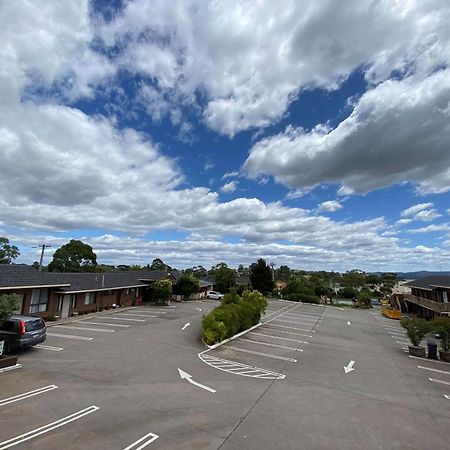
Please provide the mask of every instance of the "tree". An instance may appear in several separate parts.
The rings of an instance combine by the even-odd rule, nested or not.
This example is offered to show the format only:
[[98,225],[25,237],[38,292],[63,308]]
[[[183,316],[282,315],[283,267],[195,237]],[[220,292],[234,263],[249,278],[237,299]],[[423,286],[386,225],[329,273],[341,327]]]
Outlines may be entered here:
[[218,270],[215,271],[215,288],[220,292],[228,292],[229,289],[235,286],[236,282],[236,272],[232,269],[228,268],[226,264],[221,266]]
[[151,267],[150,265],[150,270],[169,271],[173,270],[170,266],[164,263],[161,259],[157,258],[155,258],[152,262]]
[[291,270],[287,265],[281,265],[277,270],[276,268],[274,272],[275,274],[275,280],[278,281],[287,281],[290,279],[292,271]]
[[273,274],[271,268],[264,259],[258,259],[257,263],[253,263],[250,267],[250,280],[253,288],[264,294],[272,292],[274,288]]
[[8,239],[4,237],[0,237],[0,264],[11,264],[11,262],[17,258],[20,254],[19,250],[16,246],[12,245],[9,244],[9,239]]
[[155,303],[166,303],[170,298],[172,290],[172,285],[170,281],[166,279],[162,279],[164,280],[159,280],[152,284],[151,288],[152,290],[152,297]]
[[63,272],[95,272],[97,265],[96,255],[90,245],[86,244],[79,240],[71,240],[70,242],[64,245],[55,251],[52,262],[48,266],[48,271]]
[[348,271],[344,274],[343,274],[341,278],[341,282],[342,286],[347,287],[354,288],[359,287],[364,285],[366,280],[366,276],[364,272],[360,270],[354,269],[355,270]]
[[184,298],[188,298],[192,293],[197,293],[199,289],[199,280],[192,275],[184,273],[180,277],[174,287],[174,293],[178,295],[183,295]]
[[19,296],[16,294],[2,294],[0,297],[0,325],[4,321],[8,319],[18,307],[19,303]]

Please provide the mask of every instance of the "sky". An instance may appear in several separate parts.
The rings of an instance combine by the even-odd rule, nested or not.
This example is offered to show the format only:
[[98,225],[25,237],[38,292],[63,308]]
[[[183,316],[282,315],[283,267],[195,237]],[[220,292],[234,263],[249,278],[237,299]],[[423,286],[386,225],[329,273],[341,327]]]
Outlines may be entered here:
[[440,0],[259,0],[171,0],[88,1],[84,0],[20,0],[0,3],[0,169],[0,233],[20,248],[19,264],[39,260],[39,244],[49,244],[43,263],[50,263],[52,252],[73,238],[92,245],[100,264],[148,264],[156,257],[179,269],[203,264],[207,268],[222,261],[233,267],[250,264],[261,257],[272,263],[299,269],[348,271],[354,268],[372,271],[450,270],[450,3]]

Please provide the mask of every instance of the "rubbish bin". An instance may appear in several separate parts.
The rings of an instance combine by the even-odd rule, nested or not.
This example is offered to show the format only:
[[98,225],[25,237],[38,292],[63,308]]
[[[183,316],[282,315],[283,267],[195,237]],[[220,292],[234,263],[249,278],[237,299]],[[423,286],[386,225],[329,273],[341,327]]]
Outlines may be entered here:
[[431,359],[438,359],[437,354],[437,343],[432,341],[428,341],[430,342],[427,342],[428,352],[428,358]]

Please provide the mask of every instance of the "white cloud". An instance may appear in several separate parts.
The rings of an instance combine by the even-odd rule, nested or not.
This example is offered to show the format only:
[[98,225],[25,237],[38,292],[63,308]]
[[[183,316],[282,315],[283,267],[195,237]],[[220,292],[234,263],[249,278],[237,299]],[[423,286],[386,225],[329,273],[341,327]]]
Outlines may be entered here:
[[[389,78],[394,70],[404,75],[414,72],[426,73],[448,62],[448,30],[448,5],[440,0],[420,1],[381,1],[359,0],[357,7],[351,2],[328,1],[324,2],[285,0],[281,11],[278,2],[259,2],[235,0],[220,2],[173,0],[136,0],[127,2],[123,11],[105,24],[101,21],[95,24],[96,35],[107,45],[119,51],[113,61],[116,71],[124,70],[147,77],[161,98],[184,98],[187,104],[197,103],[195,97],[199,92],[206,101],[200,112],[208,126],[214,130],[232,136],[240,131],[255,127],[264,127],[283,117],[289,105],[303,89],[322,88],[326,90],[336,89],[356,69],[364,70],[368,81],[375,84]],[[75,72],[74,84],[86,85],[93,82],[84,76],[82,67]],[[110,79],[110,69],[105,69],[105,81]],[[93,81],[99,83],[99,73],[93,73]],[[98,60],[97,54],[90,53],[92,59]],[[355,40],[355,35],[363,38]]]
[[447,148],[450,137],[450,68],[433,73],[424,79],[415,75],[400,81],[387,81],[368,91],[358,101],[351,115],[331,131],[325,124],[317,126],[309,132],[298,128],[288,127],[285,132],[257,142],[252,148],[243,169],[253,178],[263,174],[273,175],[277,181],[291,188],[310,188],[323,183],[341,183],[356,193],[364,193],[398,183],[409,181],[415,184],[420,193],[440,193],[450,191],[450,153]]
[[445,223],[443,224],[434,224],[423,227],[412,229],[406,230],[410,233],[416,234],[419,233],[442,232],[440,231],[450,231],[450,225]]
[[402,211],[400,215],[403,217],[414,216],[418,213],[424,210],[426,210],[430,208],[433,208],[434,204],[430,202],[426,203],[422,203],[414,205]]
[[333,200],[331,201],[327,201],[323,202],[319,205],[318,210],[320,212],[334,212],[340,209],[342,209],[342,205],[339,201]]
[[220,188],[221,192],[226,193],[232,193],[236,191],[238,182],[234,181],[231,181],[225,184]]
[[239,172],[237,171],[232,171],[224,174],[221,179],[224,180],[228,178],[233,178],[239,176]]
[[412,219],[401,219],[397,221],[396,221],[395,225],[400,226],[410,224],[408,223],[412,222]]

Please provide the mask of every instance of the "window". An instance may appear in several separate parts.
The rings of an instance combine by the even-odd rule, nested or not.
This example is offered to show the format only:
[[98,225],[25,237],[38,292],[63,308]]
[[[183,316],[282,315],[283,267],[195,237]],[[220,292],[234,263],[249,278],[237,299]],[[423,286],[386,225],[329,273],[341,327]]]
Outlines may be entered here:
[[124,296],[125,295],[129,295],[130,293],[130,288],[127,288],[123,289]]
[[85,300],[84,304],[87,305],[96,303],[95,302],[95,292],[89,292],[85,294]]
[[62,310],[63,304],[63,297],[65,296],[61,295],[60,294],[58,301],[58,305],[57,310],[60,311]]
[[32,294],[30,308],[30,313],[33,313],[44,312],[47,310],[48,296],[48,289],[33,289]]
[[76,296],[77,295],[73,294],[72,293],[70,303],[70,307],[71,309],[75,309],[76,307]]

